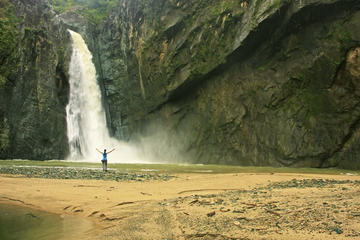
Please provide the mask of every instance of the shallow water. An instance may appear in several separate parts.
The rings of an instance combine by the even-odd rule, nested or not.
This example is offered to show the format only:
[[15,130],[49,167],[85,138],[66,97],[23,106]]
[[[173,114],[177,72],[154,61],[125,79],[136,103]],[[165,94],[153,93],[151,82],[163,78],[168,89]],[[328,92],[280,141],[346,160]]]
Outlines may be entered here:
[[69,216],[62,216],[32,209],[0,203],[0,240],[14,240],[16,239],[39,240],[72,239],[87,235],[92,229],[92,222],[84,220],[80,218]]

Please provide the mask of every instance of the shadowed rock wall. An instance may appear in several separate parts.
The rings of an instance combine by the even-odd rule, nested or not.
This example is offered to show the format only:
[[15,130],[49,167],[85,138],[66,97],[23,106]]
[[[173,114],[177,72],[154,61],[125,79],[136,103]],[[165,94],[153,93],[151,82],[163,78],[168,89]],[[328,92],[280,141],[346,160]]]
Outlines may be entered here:
[[0,158],[64,159],[68,151],[66,132],[65,108],[68,98],[67,72],[71,49],[70,41],[66,30],[67,26],[81,33],[92,51],[104,97],[104,104],[107,109],[109,125],[114,136],[120,139],[138,142],[147,157],[152,157],[157,161],[187,161],[199,163],[254,165],[360,168],[359,96],[360,68],[360,2],[355,0],[199,0],[193,1],[171,0],[121,0],[118,6],[102,25],[94,26],[70,11],[57,17],[45,0],[1,0],[1,25],[0,40]]
[[99,51],[112,129],[118,138],[136,139],[143,143],[152,142],[151,152],[157,158],[167,158],[167,153],[175,151],[192,162],[252,165],[334,167],[359,168],[359,93],[360,2],[348,0],[329,0],[287,1],[283,0],[223,1],[219,0],[205,1],[139,1],[124,1],[106,21],[99,36]]
[[45,0],[1,0],[0,4],[2,9],[1,16],[2,26],[0,38],[2,40],[0,56],[1,62],[0,75],[1,79],[0,90],[0,158],[49,159],[58,158],[63,159],[68,151],[66,132],[66,120],[65,107],[67,103],[68,93],[67,66],[71,51],[69,47],[70,40],[65,28],[61,24],[58,18]]

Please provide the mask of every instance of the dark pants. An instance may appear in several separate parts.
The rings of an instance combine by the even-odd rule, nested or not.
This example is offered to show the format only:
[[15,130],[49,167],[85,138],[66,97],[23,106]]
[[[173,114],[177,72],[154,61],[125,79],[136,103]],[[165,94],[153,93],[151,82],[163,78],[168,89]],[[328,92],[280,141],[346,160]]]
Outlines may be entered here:
[[107,171],[107,160],[102,160],[102,165],[103,171]]

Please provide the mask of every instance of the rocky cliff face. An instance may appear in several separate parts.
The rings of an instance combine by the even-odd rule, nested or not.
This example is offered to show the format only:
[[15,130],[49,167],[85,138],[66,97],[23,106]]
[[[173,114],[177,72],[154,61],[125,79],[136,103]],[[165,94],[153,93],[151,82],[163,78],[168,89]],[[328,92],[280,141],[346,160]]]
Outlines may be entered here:
[[0,59],[0,158],[50,159],[57,158],[64,158],[68,151],[66,132],[66,119],[65,108],[68,96],[67,66],[71,52],[69,36],[58,18],[45,0],[0,0],[1,10]]
[[1,11],[0,58],[0,157],[44,159],[65,158],[67,151],[65,109],[68,93],[67,72],[71,48],[66,28],[71,28],[81,33],[92,51],[104,94],[104,103],[108,108],[108,122],[115,137],[138,142],[148,156],[169,161],[186,160],[191,162],[254,165],[360,168],[360,44],[360,2],[356,0],[204,0],[189,1],[177,0],[120,0],[119,5],[101,26],[95,26],[70,11],[57,17],[45,0],[0,0]]
[[106,21],[99,36],[99,50],[102,73],[112,125],[116,137],[136,139],[137,134],[151,136],[152,148],[161,157],[174,150],[189,158],[192,162],[253,165],[295,166],[360,168],[360,134],[359,127],[360,117],[359,98],[360,2],[353,0],[278,0],[224,1],[220,0],[204,1],[159,0],[147,1],[124,1]]

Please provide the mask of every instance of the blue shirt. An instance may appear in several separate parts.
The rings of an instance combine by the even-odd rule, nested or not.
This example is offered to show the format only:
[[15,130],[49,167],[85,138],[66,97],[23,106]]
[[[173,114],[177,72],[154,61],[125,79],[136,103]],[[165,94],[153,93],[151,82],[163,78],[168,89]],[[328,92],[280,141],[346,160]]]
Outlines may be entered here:
[[101,154],[103,154],[103,160],[107,160],[107,153],[105,152]]

